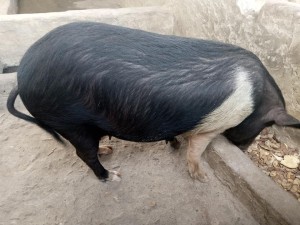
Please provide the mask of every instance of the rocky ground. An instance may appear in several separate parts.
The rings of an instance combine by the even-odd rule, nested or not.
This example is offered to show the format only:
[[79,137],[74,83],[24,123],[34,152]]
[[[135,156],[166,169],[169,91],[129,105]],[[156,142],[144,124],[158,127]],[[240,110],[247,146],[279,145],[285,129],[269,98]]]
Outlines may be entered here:
[[281,143],[276,137],[272,129],[266,127],[261,133],[255,140],[255,141],[248,149],[246,153],[258,167],[259,167],[278,184],[287,191],[300,201],[300,157],[298,148],[289,146],[285,143]]

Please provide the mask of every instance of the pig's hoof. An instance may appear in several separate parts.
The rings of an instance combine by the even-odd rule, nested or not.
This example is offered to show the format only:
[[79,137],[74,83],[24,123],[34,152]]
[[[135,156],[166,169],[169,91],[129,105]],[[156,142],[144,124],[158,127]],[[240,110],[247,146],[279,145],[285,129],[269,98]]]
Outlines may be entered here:
[[98,155],[108,155],[113,153],[113,149],[112,146],[108,145],[100,145],[98,151]]
[[203,183],[207,183],[209,180],[206,174],[204,173],[203,175],[203,172],[197,172],[191,173],[190,171],[190,175],[193,179],[198,180]]
[[206,174],[202,175],[196,179],[203,183],[205,183],[209,182],[209,179],[207,175]]
[[189,173],[192,178],[196,180],[198,180],[203,183],[207,183],[209,180],[205,172],[200,169],[199,166],[191,165],[189,165]]
[[109,176],[108,180],[111,181],[117,181],[117,182],[121,181],[121,176],[120,172],[112,170],[109,170]]
[[174,140],[170,141],[170,145],[172,149],[177,150],[180,148],[181,144],[175,137]]

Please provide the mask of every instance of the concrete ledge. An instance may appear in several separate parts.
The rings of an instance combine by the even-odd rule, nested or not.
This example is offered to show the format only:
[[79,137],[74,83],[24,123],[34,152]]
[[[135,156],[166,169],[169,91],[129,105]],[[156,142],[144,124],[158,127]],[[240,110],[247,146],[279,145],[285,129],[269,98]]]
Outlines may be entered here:
[[3,63],[0,61],[0,74],[3,73],[4,67]]
[[18,12],[18,0],[0,0],[0,15],[15,14]]
[[130,27],[154,32],[158,33],[169,34],[173,33],[173,17],[172,13],[159,7],[145,7],[141,8],[104,9],[86,10],[72,11],[53,13],[29,14],[12,15],[0,16],[0,40],[5,40],[5,44],[0,44],[0,58],[5,67],[17,66],[21,58],[30,45],[46,33],[58,26],[72,22],[79,21],[94,21]]
[[261,224],[270,224],[274,225],[281,224],[298,225],[300,220],[300,203],[289,194],[282,189],[259,169],[254,164],[250,159],[246,157],[242,151],[233,145],[229,143],[225,137],[220,136],[210,145],[208,151],[206,151],[205,156],[209,164],[214,170],[216,175],[222,183],[228,187],[232,192],[250,211],[255,219]]

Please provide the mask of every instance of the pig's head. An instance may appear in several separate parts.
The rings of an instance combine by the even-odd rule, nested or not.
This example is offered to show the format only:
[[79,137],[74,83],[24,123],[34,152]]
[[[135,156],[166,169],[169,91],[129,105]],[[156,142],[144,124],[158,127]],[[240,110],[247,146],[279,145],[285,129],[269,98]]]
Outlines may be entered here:
[[271,126],[275,124],[279,126],[284,126],[296,128],[300,129],[300,121],[292,116],[288,114],[285,108],[285,102],[282,93],[273,79],[268,73],[264,78],[264,84],[261,88],[260,94],[259,91],[253,93],[254,111],[243,121],[238,125],[225,131],[224,134],[228,139],[240,148],[244,150],[252,143],[257,135],[265,128]]
[[296,128],[300,129],[300,121],[288,114],[284,108],[278,107],[280,108],[275,108],[265,115],[263,115],[259,112],[254,112],[239,125],[228,130],[224,133],[227,138],[241,149],[244,150],[252,143],[257,135],[265,128],[271,126],[275,124],[279,126],[284,126]]

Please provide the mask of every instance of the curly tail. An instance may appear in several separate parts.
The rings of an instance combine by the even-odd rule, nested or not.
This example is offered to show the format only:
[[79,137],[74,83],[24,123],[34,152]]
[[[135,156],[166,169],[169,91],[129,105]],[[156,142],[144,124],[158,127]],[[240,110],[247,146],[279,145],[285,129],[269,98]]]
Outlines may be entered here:
[[8,97],[7,102],[7,108],[10,113],[15,116],[19,118],[35,124],[42,128],[43,129],[47,132],[54,137],[54,139],[58,141],[59,142],[64,144],[64,142],[56,131],[50,127],[47,127],[49,126],[43,124],[37,120],[33,117],[27,115],[21,112],[16,110],[14,106],[15,101],[19,93],[18,88],[18,86],[17,86],[13,88]]

